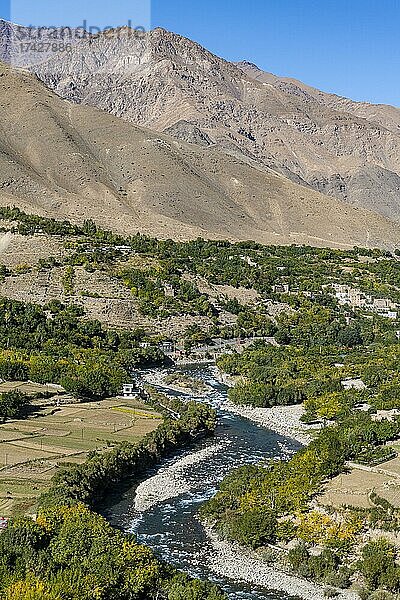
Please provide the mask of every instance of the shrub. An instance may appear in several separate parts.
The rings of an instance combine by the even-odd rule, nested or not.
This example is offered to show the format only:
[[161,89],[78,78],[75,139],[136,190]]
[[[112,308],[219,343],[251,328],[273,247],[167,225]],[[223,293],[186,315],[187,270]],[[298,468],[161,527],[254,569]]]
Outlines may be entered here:
[[0,395],[0,419],[4,421],[8,418],[18,418],[24,415],[31,401],[29,396],[25,394],[18,389],[7,392]]
[[233,518],[229,528],[238,542],[244,545],[248,545],[255,549],[266,544],[275,542],[276,538],[276,514],[272,511],[261,508],[251,510],[247,510],[245,513]]
[[362,559],[359,563],[359,568],[371,590],[384,587],[392,591],[398,591],[400,588],[400,569],[396,563],[396,550],[395,546],[383,538],[374,541],[370,541],[363,549],[362,554]]

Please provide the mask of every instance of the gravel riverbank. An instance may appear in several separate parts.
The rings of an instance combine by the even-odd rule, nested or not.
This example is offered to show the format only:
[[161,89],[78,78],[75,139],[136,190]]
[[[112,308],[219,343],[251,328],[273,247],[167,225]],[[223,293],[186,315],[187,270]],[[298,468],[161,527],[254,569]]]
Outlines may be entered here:
[[277,406],[269,408],[257,408],[249,406],[243,406],[234,404],[227,400],[223,405],[223,408],[228,411],[234,413],[252,421],[283,436],[294,439],[304,445],[308,445],[312,438],[311,432],[317,428],[308,426],[301,422],[300,418],[304,412],[302,405],[286,406]]
[[[235,404],[227,400],[223,405],[224,410],[237,414],[279,434],[294,439],[304,445],[309,444],[312,438],[312,432],[319,428],[319,426],[310,426],[302,423],[301,418],[304,412],[303,405],[283,406],[276,406],[269,408],[258,408],[250,406],[244,406]],[[229,387],[233,386],[235,382],[233,378],[223,373],[215,366],[212,369],[213,374],[217,380]]]
[[175,392],[182,393],[200,399],[207,396],[207,394],[211,391],[211,387],[203,383],[205,389],[201,390],[191,389],[189,384],[187,387],[185,387],[175,383],[166,383],[165,378],[171,373],[167,371],[150,371],[143,374],[143,378],[147,383],[151,385],[160,386]]
[[143,512],[162,502],[191,491],[191,487],[190,483],[185,477],[185,472],[194,465],[207,460],[211,456],[225,449],[229,443],[221,442],[212,445],[193,453],[187,455],[179,459],[175,462],[160,469],[157,474],[143,481],[136,489],[135,502],[135,511]]
[[[259,558],[256,553],[241,547],[235,543],[223,541],[210,529],[206,528],[207,537],[212,548],[209,558],[209,568],[217,575],[252,584],[269,589],[287,593],[298,596],[304,600],[322,600],[324,596],[324,587],[288,574],[269,565]],[[359,596],[353,592],[347,590],[338,592],[337,600],[359,600]]]

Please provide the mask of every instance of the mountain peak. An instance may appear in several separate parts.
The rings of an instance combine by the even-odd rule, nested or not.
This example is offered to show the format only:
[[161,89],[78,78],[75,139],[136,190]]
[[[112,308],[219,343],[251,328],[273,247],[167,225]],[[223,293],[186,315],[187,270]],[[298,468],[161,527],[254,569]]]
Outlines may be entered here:
[[349,205],[359,206],[400,222],[400,109],[360,103],[322,92],[293,79],[279,77],[263,71],[256,65],[248,61],[233,64],[213,54],[196,42],[162,28],[157,28],[139,36],[121,35],[118,39],[102,34],[75,44],[71,52],[40,57],[40,64],[33,64],[30,69],[60,96],[74,102],[95,106],[133,123],[162,132],[167,131],[179,139],[207,147],[212,147],[267,172],[275,171],[294,182],[336,198]]
[[235,63],[238,67],[243,68],[248,68],[253,69],[258,71],[262,71],[261,70],[256,64],[246,60],[242,60],[242,61]]

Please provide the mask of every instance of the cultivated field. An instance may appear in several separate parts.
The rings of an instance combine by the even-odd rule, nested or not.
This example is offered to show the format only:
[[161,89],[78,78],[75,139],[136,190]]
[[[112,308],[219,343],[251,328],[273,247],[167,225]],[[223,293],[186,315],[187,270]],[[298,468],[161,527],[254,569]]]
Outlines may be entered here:
[[[356,507],[367,508],[373,506],[369,498],[370,493],[373,491],[381,497],[387,500],[396,507],[400,509],[400,455],[394,459],[381,464],[376,467],[366,467],[352,468],[349,473],[340,475],[330,481],[326,486],[324,493],[318,500],[320,504],[336,507],[347,505]],[[396,448],[399,452],[400,448]]]
[[25,420],[8,421],[0,426],[0,516],[35,512],[36,497],[49,486],[50,479],[61,465],[68,462],[79,463],[85,460],[89,451],[99,448],[104,448],[117,442],[126,441],[134,442],[139,440],[147,433],[155,429],[161,421],[161,416],[137,400],[108,399],[103,401],[82,404],[72,403],[57,407],[51,406],[38,410],[37,415]]
[[[47,259],[51,257],[61,260],[66,254],[63,243],[63,239],[45,235],[27,236],[12,233],[8,231],[4,233],[0,233],[0,262],[9,268],[14,269],[26,265],[34,265],[38,263],[39,259]],[[10,222],[0,220],[0,227],[10,228]]]
[[40,384],[28,381],[7,381],[0,383],[0,394],[3,393],[18,389],[19,390],[27,394],[37,394],[42,393],[58,395],[66,397],[66,393],[60,385],[54,384]]

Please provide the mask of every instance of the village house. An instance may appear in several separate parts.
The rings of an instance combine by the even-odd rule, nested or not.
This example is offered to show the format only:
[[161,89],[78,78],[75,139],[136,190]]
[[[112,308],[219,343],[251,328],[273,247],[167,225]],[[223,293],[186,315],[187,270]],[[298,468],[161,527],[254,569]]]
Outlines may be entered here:
[[134,383],[127,383],[122,385],[122,397],[126,399],[132,399],[137,398],[139,394],[139,390],[136,384]]
[[361,378],[347,378],[343,380],[342,379],[341,383],[345,390],[355,389],[356,390],[362,390],[366,389],[366,385],[364,383]]
[[396,319],[398,314],[396,310],[399,306],[387,298],[375,298],[356,289],[354,289],[347,285],[333,284],[330,286],[323,286],[326,287],[331,287],[335,290],[335,295],[340,305],[349,305],[353,308],[365,308],[371,311],[375,312],[381,316],[392,319]]
[[290,287],[289,289],[289,284],[280,284],[278,285],[273,285],[273,287],[272,288],[274,293],[285,293],[285,294],[289,293]]
[[173,286],[169,284],[164,284],[164,290],[165,296],[170,297],[174,297],[175,295],[175,291]]
[[161,342],[159,347],[161,348],[163,352],[167,354],[175,352],[174,351],[174,343],[171,341],[165,341]]

